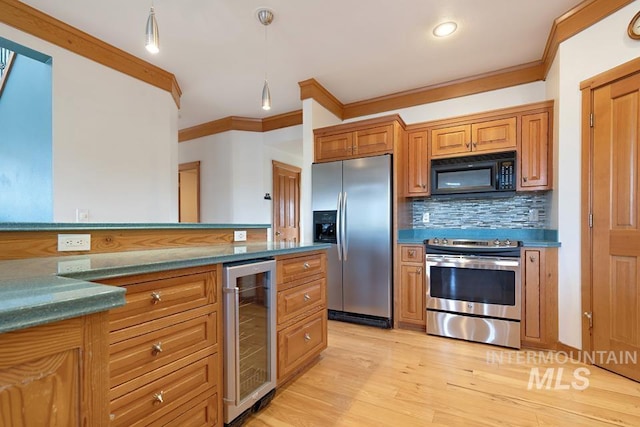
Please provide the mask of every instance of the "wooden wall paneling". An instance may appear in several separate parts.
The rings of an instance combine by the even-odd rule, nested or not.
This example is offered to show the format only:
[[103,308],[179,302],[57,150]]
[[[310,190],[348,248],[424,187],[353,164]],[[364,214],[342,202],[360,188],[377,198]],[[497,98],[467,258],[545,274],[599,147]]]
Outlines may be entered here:
[[104,42],[101,40],[44,13],[17,0],[0,0],[0,21],[6,24],[84,57],[121,72],[171,93],[176,105],[180,108],[180,97],[182,92],[174,75],[156,66]]
[[[222,244],[228,244],[233,242],[233,229],[179,229],[148,229],[120,230],[114,229],[104,230],[78,229],[55,231],[0,231],[0,260],[20,259],[24,258],[69,255],[77,255],[138,250],[169,248],[188,246],[204,246]],[[76,252],[57,252],[57,234],[80,234],[91,234],[91,250]],[[261,242],[266,241],[266,229],[247,229],[247,243]]]

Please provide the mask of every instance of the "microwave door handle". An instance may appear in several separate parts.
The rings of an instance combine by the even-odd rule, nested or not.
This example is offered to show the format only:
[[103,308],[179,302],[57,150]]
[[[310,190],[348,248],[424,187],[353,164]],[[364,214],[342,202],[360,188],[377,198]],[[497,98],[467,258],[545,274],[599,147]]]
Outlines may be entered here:
[[338,256],[338,260],[342,262],[342,247],[341,228],[342,220],[341,222],[342,200],[342,192],[339,192],[337,200],[336,223],[336,243]]

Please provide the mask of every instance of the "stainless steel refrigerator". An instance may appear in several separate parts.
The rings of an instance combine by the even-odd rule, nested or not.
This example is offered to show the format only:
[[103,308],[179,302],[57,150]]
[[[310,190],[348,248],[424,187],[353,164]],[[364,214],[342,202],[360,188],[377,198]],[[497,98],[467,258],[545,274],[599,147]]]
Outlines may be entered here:
[[392,212],[391,155],[379,156],[317,164],[312,164],[312,208],[314,212],[314,240],[333,243],[328,253],[327,280],[327,293],[329,318],[391,328],[392,308]]

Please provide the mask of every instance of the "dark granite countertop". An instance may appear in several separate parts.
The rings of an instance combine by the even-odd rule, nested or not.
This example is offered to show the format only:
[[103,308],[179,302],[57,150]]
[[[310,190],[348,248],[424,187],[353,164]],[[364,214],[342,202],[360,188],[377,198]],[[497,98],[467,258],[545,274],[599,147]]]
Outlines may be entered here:
[[17,260],[0,261],[0,333],[11,331],[111,309],[125,304],[124,288],[91,283],[95,280],[144,273],[262,258],[330,248],[329,244],[299,244],[263,242],[258,243],[219,245],[147,250],[74,256],[33,258]]

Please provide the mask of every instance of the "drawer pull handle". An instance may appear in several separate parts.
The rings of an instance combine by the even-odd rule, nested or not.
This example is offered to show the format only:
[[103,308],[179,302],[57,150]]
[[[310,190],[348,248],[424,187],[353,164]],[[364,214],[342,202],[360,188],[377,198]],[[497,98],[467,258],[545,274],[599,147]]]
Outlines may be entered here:
[[162,345],[161,341],[157,343],[152,345],[152,355],[155,356],[163,352]]
[[529,181],[528,180],[527,176],[523,176],[523,181],[525,182]]
[[535,262],[535,258],[534,256],[530,256],[529,258],[531,263]]
[[311,298],[309,294],[305,293],[304,296],[304,301],[306,302],[310,300]]
[[161,391],[158,393],[154,394],[153,398],[154,400],[154,404],[160,404],[164,403],[164,393],[165,392]]
[[154,304],[156,304],[161,301],[161,296],[159,292],[152,292],[151,295],[151,302]]
[[473,142],[472,145],[473,143],[473,147],[477,147],[477,142]]
[[310,267],[309,263],[307,262],[306,261],[303,265],[304,269],[309,269]]
[[417,274],[421,274],[422,272],[422,267],[418,267],[417,270]]
[[470,147],[470,143],[466,142],[468,143],[465,143],[465,145],[468,149]]
[[311,339],[311,337],[309,333],[305,333],[304,336],[304,338],[305,342],[309,342]]
[[415,257],[416,255],[416,250],[410,250],[409,252],[409,256],[411,257]]

